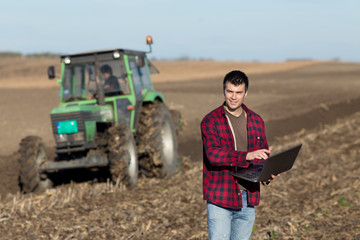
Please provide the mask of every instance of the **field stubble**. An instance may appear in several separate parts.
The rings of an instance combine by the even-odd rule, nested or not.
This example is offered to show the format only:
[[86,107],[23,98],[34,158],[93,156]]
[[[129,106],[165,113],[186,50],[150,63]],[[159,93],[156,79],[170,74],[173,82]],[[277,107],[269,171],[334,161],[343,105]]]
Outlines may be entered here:
[[[141,178],[136,188],[131,190],[120,184],[100,183],[90,183],[72,184],[52,189],[40,195],[9,195],[0,201],[0,239],[207,239],[206,212],[205,203],[202,199],[201,185],[202,181],[202,162],[191,162],[184,156],[182,170],[173,179],[151,179]],[[262,202],[256,210],[256,220],[252,239],[358,239],[360,235],[359,217],[360,213],[360,182],[358,178],[360,174],[360,161],[356,161],[360,153],[360,142],[357,137],[360,133],[360,112],[330,125],[323,126],[311,131],[305,130],[277,139],[270,151],[274,153],[301,142],[303,147],[293,169],[283,174],[268,186],[262,188]]]

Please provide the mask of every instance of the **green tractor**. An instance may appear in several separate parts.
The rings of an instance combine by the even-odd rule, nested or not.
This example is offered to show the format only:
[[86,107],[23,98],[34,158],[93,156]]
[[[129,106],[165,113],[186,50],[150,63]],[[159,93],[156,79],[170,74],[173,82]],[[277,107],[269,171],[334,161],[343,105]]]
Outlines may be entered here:
[[[23,193],[40,192],[52,187],[53,182],[50,176],[63,170],[78,169],[89,169],[93,170],[106,169],[111,180],[120,181],[130,187],[135,187],[139,172],[148,177],[172,177],[181,165],[177,150],[177,136],[180,126],[180,114],[175,110],[169,110],[162,94],[154,89],[150,74],[159,72],[147,58],[146,54],[151,52],[152,39],[148,35],[147,42],[150,48],[149,52],[120,49],[81,53],[61,56],[61,76],[58,80],[60,87],[59,93],[60,101],[59,106],[51,111],[51,122],[56,145],[56,157],[50,159],[45,150],[45,145],[41,138],[36,136],[28,136],[21,140],[19,152],[20,171],[19,178],[19,183]],[[51,65],[48,69],[49,79],[55,79],[55,68]]]

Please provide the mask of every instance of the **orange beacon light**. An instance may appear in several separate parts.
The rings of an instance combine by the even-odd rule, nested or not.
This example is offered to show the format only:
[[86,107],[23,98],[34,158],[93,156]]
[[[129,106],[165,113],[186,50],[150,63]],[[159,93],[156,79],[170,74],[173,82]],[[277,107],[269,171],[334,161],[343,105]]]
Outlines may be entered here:
[[150,45],[151,44],[153,43],[152,37],[150,35],[146,37],[146,43]]

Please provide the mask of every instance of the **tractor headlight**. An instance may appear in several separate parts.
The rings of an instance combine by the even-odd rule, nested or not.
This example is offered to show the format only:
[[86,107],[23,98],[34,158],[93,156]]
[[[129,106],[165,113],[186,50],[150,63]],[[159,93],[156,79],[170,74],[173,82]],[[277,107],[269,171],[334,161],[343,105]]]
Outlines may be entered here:
[[71,61],[70,57],[65,57],[64,60],[65,65],[66,64],[70,64],[71,62]]
[[120,58],[120,52],[118,51],[114,51],[113,54],[113,58],[116,59]]
[[84,132],[79,132],[75,133],[71,136],[73,136],[73,140],[76,141],[84,141]]
[[56,138],[56,142],[67,142],[68,140],[68,135],[66,134],[56,134],[55,137]]

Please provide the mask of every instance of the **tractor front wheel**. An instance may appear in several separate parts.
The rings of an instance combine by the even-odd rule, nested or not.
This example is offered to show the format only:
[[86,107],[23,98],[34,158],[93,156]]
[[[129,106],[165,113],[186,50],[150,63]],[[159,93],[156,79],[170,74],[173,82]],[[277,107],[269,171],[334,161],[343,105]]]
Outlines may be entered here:
[[41,173],[39,170],[40,165],[48,161],[48,158],[45,150],[45,146],[41,138],[36,136],[28,136],[21,140],[19,152],[20,157],[19,158],[20,167],[19,182],[21,190],[25,193],[36,192],[42,192],[52,187],[52,182],[45,173]]

